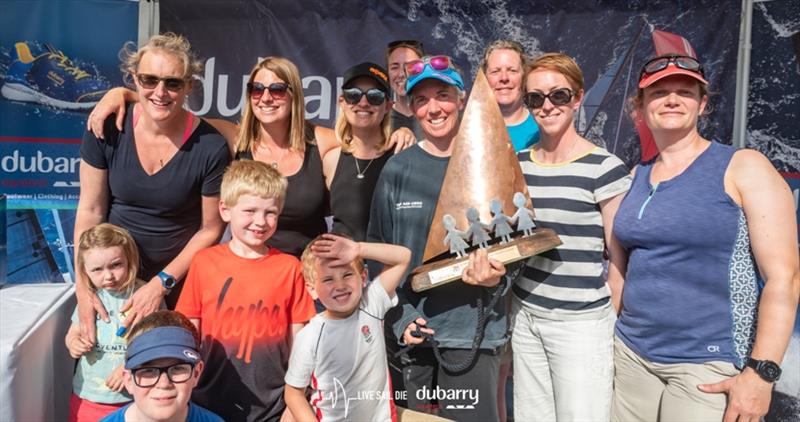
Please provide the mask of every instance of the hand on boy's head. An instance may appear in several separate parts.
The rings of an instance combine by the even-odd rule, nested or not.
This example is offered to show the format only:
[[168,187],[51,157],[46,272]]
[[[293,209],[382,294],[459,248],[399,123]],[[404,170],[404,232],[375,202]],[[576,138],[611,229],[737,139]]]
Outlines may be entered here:
[[324,234],[321,239],[314,242],[311,246],[312,252],[318,257],[324,259],[330,259],[330,266],[337,266],[349,264],[360,257],[361,251],[360,244],[352,240],[331,234]]
[[505,267],[501,262],[488,258],[488,252],[481,248],[469,254],[469,259],[468,264],[462,273],[462,279],[464,283],[472,285],[487,287],[494,287],[499,283],[501,278],[506,272]]

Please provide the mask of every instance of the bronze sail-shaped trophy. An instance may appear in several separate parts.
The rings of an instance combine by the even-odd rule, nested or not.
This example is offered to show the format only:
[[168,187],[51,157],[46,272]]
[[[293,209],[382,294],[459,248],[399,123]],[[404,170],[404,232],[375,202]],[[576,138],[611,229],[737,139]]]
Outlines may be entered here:
[[[412,272],[412,287],[415,292],[423,291],[459,279],[468,262],[465,252],[466,242],[471,240],[474,248],[488,245],[489,257],[507,264],[552,249],[562,243],[553,230],[542,228],[532,229],[532,207],[526,184],[500,110],[483,71],[479,70],[470,93],[454,144],[429,233],[423,257],[424,264]],[[491,241],[486,241],[491,233]]]

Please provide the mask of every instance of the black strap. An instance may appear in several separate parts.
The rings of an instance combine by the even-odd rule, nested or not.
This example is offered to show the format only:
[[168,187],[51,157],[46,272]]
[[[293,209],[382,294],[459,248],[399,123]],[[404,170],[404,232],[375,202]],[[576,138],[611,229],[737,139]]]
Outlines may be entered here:
[[[473,342],[469,352],[465,358],[459,361],[451,362],[445,359],[441,354],[438,343],[432,334],[422,332],[419,325],[411,334],[416,337],[421,337],[430,342],[435,357],[439,364],[447,370],[451,372],[459,372],[463,371],[472,365],[480,345],[483,339],[487,322],[487,317],[490,311],[495,306],[505,290],[505,283],[508,282],[507,277],[501,277],[501,281],[496,287],[488,306],[483,306],[484,297],[489,288],[483,288],[480,295],[477,300],[478,316],[475,334],[473,338]],[[398,351],[394,356],[398,357],[407,353],[416,346],[412,344]]]

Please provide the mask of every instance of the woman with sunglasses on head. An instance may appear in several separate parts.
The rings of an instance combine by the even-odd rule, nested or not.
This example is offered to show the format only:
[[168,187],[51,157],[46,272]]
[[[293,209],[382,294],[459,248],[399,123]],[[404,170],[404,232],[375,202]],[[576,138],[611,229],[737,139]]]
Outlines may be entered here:
[[[525,78],[526,92],[524,102],[540,127],[541,140],[530,151],[518,154],[533,204],[536,226],[554,229],[564,243],[558,247],[529,259],[522,274],[513,287],[512,311],[513,325],[512,339],[514,372],[514,415],[516,419],[563,421],[583,420],[604,421],[610,418],[613,372],[613,327],[621,289],[624,254],[611,236],[611,226],[616,210],[631,182],[630,174],[620,159],[582,137],[576,132],[574,119],[584,95],[582,71],[572,58],[560,53],[546,53],[532,62]],[[608,249],[610,257],[607,283],[602,274],[604,249]]]
[[616,327],[615,354],[616,369],[613,414],[614,420],[693,420],[758,421],[768,411],[773,383],[780,377],[780,367],[794,324],[800,290],[796,221],[792,195],[786,182],[759,151],[739,149],[703,138],[698,131],[698,122],[708,104],[708,83],[699,62],[693,56],[658,56],[643,65],[636,96],[632,100],[635,117],[642,119],[652,133],[660,154],[636,167],[633,184],[616,217],[613,233],[629,254],[621,313]]
[[[397,291],[399,304],[386,315],[385,332],[393,389],[407,392],[408,409],[434,412],[437,408],[440,415],[457,421],[485,421],[498,419],[497,388],[500,357],[496,351],[507,343],[507,311],[502,299],[509,281],[497,288],[506,271],[502,263],[489,259],[485,248],[470,254],[469,263],[462,276],[463,283],[454,283],[417,293],[412,290],[410,281],[406,280]],[[441,188],[453,148],[453,141],[458,132],[461,112],[465,104],[463,80],[448,56],[427,56],[406,64],[407,81],[406,86],[412,109],[424,133],[422,141],[394,156],[385,166],[376,185],[371,208],[368,235],[369,240],[405,246],[412,250],[412,267],[420,265]],[[479,397],[469,402],[450,394],[446,397],[437,397],[435,391],[459,391],[474,394]],[[486,310],[486,319],[477,317],[476,304],[485,299],[484,306],[488,306],[491,295],[498,295],[493,308]],[[438,359],[432,348],[432,342],[425,341],[420,332],[433,335],[442,359]],[[402,343],[418,345],[400,357],[396,353]]]
[[[86,229],[105,221],[128,229],[139,247],[141,260],[139,274],[148,283],[134,294],[121,311],[131,310],[123,323],[127,328],[158,308],[165,295],[169,307],[174,306],[183,283],[176,282],[183,278],[195,252],[218,241],[225,227],[217,211],[222,174],[231,158],[225,139],[213,128],[184,109],[183,104],[186,96],[192,88],[192,76],[200,73],[202,66],[192,53],[188,41],[182,37],[170,33],[154,36],[138,51],[128,46],[123,50],[122,72],[133,80],[139,101],[129,105],[123,119],[123,130],[116,130],[112,117],[106,120],[107,141],[103,141],[88,132],[84,135],[81,150],[80,181],[81,185],[75,225],[75,244]],[[109,318],[95,296],[79,279],[76,285],[82,337],[93,343],[95,338],[95,306],[107,322]]]
[[341,145],[325,155],[323,162],[327,185],[330,191],[330,206],[333,217],[332,232],[348,234],[357,241],[365,241],[371,201],[378,177],[386,162],[394,154],[387,146],[390,130],[389,110],[391,109],[389,82],[385,69],[374,63],[364,62],[349,68],[344,74],[342,93],[339,98],[339,112],[335,128],[336,137]]

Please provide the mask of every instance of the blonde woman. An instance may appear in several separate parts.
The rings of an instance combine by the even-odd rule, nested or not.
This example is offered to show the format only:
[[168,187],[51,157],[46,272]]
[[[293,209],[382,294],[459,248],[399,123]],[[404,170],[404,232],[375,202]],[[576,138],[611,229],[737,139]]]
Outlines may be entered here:
[[365,240],[373,192],[382,168],[393,153],[387,146],[390,133],[390,123],[389,112],[391,108],[389,82],[387,74],[384,68],[374,63],[364,62],[350,68],[345,72],[342,93],[339,98],[339,114],[335,128],[336,137],[342,146],[333,149],[324,158],[323,164],[326,175],[326,182],[331,194],[330,203],[333,218],[333,232],[348,234],[358,241]]
[[[184,109],[183,104],[192,87],[193,76],[200,73],[202,64],[193,56],[188,40],[174,34],[154,35],[147,44],[137,50],[130,48],[123,50],[122,70],[135,86],[138,100],[128,106],[123,118],[123,130],[116,130],[110,117],[106,122],[106,141],[86,132],[81,147],[80,183],[81,187],[74,232],[76,245],[85,230],[106,221],[124,228],[130,232],[140,249],[141,259],[138,276],[148,283],[136,292],[120,311],[130,311],[123,325],[128,328],[144,316],[156,310],[166,295],[168,306],[173,306],[179,293],[182,279],[195,252],[216,243],[225,228],[217,210],[222,174],[231,158],[225,139],[211,126]],[[100,311],[105,320],[109,319],[96,294],[87,288],[81,273],[77,272],[76,288],[82,336],[93,344],[95,340],[95,307]]]

